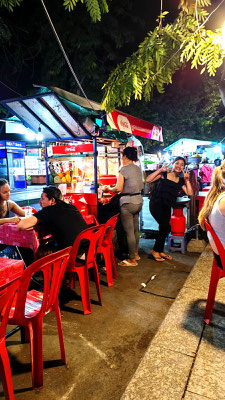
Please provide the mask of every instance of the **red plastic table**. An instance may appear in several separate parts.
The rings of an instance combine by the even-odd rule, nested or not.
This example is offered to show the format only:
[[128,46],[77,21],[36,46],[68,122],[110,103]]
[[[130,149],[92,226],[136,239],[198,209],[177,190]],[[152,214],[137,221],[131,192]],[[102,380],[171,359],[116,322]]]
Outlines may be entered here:
[[0,288],[12,281],[18,278],[20,278],[23,272],[24,268],[24,261],[22,260],[17,260],[5,258],[0,258]]
[[2,244],[14,246],[27,247],[33,249],[34,252],[36,252],[39,246],[39,241],[37,231],[36,233],[34,229],[28,230],[24,230],[22,231],[18,230],[15,224],[10,224],[6,224],[0,225],[0,244]]

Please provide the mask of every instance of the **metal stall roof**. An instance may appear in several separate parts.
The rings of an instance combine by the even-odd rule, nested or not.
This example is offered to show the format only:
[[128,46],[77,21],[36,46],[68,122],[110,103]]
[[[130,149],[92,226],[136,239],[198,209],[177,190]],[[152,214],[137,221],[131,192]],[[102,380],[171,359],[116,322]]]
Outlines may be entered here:
[[25,126],[37,133],[41,131],[44,137],[44,140],[63,140],[86,139],[90,138],[94,128],[94,123],[87,115],[91,114],[84,111],[81,107],[73,109],[73,104],[69,104],[67,100],[64,100],[51,90],[46,88],[46,91],[30,96],[11,99],[1,101],[1,104],[20,119]]
[[[104,113],[101,109],[101,104],[66,91],[56,87],[40,87],[39,93],[35,95],[5,100],[1,101],[1,104],[20,119],[25,126],[37,133],[41,131],[45,140],[61,140],[90,139],[95,133],[95,129],[96,125],[94,119],[100,117]],[[162,142],[162,128],[156,125],[116,110],[111,113],[107,114],[107,124],[111,127],[107,131],[102,133],[103,138],[109,138],[112,134],[112,140],[127,141],[127,134],[140,136]]]

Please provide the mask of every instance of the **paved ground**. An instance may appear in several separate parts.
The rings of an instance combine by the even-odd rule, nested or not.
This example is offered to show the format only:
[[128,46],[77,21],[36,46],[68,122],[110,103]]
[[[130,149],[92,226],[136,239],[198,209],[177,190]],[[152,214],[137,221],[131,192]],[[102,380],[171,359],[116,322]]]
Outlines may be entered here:
[[[44,322],[44,388],[38,394],[38,399],[59,400],[119,400],[133,375],[150,343],[160,326],[196,260],[199,255],[193,254],[182,255],[175,252],[174,261],[166,261],[162,264],[148,259],[146,254],[150,251],[153,242],[149,240],[143,240],[141,246],[145,249],[138,267],[118,267],[119,278],[110,289],[106,286],[106,276],[101,275],[101,287],[104,306],[100,307],[96,302],[97,298],[93,282],[91,282],[92,315],[83,316],[78,284],[75,292],[69,291],[61,297],[63,329],[69,369],[62,365],[59,359],[59,349],[55,321],[53,313],[46,316]],[[31,389],[31,381],[29,344],[21,345],[18,333],[7,340],[7,346],[11,362],[15,395],[16,400],[28,400],[37,398],[37,393]],[[142,283],[146,283],[146,287],[142,290]],[[0,388],[0,398],[4,397]]]
[[225,279],[219,280],[210,326],[204,323],[203,318],[207,297],[213,257],[209,244],[203,253],[202,253],[156,334],[145,354],[135,374],[127,387],[121,400],[208,400],[225,400],[224,366],[225,362]]
[[[59,350],[55,319],[53,313],[46,316],[44,322],[44,388],[39,392],[33,391],[31,387],[31,378],[29,344],[21,345],[18,333],[7,340],[7,346],[11,362],[15,395],[16,400],[28,400],[36,398],[53,400],[119,400],[136,370],[150,343],[156,333],[184,283],[199,255],[193,254],[182,255],[178,253],[173,254],[175,260],[157,263],[147,258],[153,244],[152,240],[141,239],[141,260],[138,267],[118,267],[118,281],[114,281],[114,287],[107,288],[105,275],[101,274],[101,286],[103,301],[103,308],[98,305],[94,284],[91,280],[92,315],[83,316],[79,288],[78,284],[75,292],[69,290],[61,296],[61,303],[63,327],[67,358],[69,369],[62,365],[59,359]],[[42,187],[32,187],[25,190],[12,193],[11,198],[22,205],[27,205],[27,201],[37,208]],[[145,216],[143,220],[147,221],[148,212],[146,210],[147,202],[144,208]],[[0,386],[0,398],[4,397]]]

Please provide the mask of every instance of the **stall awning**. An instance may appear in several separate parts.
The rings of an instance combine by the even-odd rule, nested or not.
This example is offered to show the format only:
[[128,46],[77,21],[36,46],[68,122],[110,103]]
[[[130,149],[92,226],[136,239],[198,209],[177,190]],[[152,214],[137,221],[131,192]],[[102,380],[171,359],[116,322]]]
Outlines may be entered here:
[[[132,135],[139,136],[150,139],[158,141],[163,142],[162,127],[141,119],[134,117],[130,115],[117,110],[112,111],[114,112],[107,113],[107,121],[109,125],[112,129],[124,132]],[[55,87],[50,88],[60,96],[69,101],[75,103],[80,106],[90,110],[101,111],[101,104],[96,102],[71,93]]]
[[25,126],[37,133],[41,131],[45,140],[74,140],[75,138],[84,139],[90,138],[94,128],[94,123],[87,117],[80,115],[84,118],[82,122],[78,118],[76,113],[73,114],[67,104],[64,103],[57,94],[49,90],[47,93],[40,93],[32,96],[0,101],[2,105],[15,115],[23,122]]
[[[37,133],[41,131],[45,140],[63,140],[86,139],[90,138],[95,131],[95,126],[94,119],[98,117],[101,113],[101,104],[55,87],[48,88],[46,87],[40,87],[40,92],[36,95],[5,100],[1,101],[1,104],[20,119],[25,126]],[[118,131],[158,141],[163,141],[161,127],[116,110],[107,115],[107,122],[112,130]]]

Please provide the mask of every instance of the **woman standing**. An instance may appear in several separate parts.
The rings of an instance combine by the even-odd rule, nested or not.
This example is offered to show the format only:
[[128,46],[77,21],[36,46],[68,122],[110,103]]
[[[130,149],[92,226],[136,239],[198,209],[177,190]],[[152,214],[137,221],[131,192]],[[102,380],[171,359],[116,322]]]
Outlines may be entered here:
[[[205,229],[204,224],[204,220],[208,219],[211,225],[219,239],[225,248],[225,162],[224,160],[220,166],[216,167],[213,173],[212,177],[211,188],[207,195],[205,199],[204,205],[200,212],[199,217],[199,222],[202,229]],[[210,234],[208,234],[210,242],[216,258],[218,265],[222,267],[217,248],[216,247]]]
[[0,178],[0,225],[7,223],[18,223],[20,220],[19,216],[9,217],[9,211],[11,211],[16,214],[23,217],[25,216],[25,211],[20,207],[13,201],[9,200],[10,196],[10,187],[8,182],[6,179]]
[[[182,189],[187,195],[192,196],[193,192],[189,179],[188,169],[185,173],[184,169],[186,162],[183,157],[178,157],[173,161],[172,171],[168,173],[168,166],[163,166],[146,178],[146,182],[151,183],[157,181],[151,195],[150,204],[150,211],[152,215],[159,224],[159,233],[154,245],[153,249],[151,252],[150,257],[156,261],[161,262],[166,259],[171,261],[172,257],[164,253],[164,248],[165,240],[171,229],[170,223],[171,213],[171,209],[176,202],[178,192]],[[180,176],[182,172],[182,178]]]
[[110,191],[116,193],[121,193],[120,204],[120,214],[122,225],[126,235],[129,254],[129,258],[119,262],[119,266],[136,266],[138,265],[137,261],[141,259],[138,253],[139,247],[139,212],[141,211],[143,202],[141,194],[143,187],[142,173],[140,168],[133,163],[138,160],[137,155],[137,149],[133,147],[126,147],[123,151],[122,159],[123,165],[119,173],[116,185],[115,187],[104,187],[104,191]]

